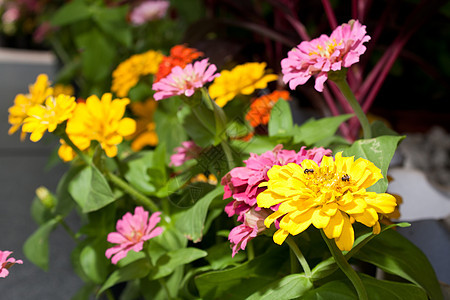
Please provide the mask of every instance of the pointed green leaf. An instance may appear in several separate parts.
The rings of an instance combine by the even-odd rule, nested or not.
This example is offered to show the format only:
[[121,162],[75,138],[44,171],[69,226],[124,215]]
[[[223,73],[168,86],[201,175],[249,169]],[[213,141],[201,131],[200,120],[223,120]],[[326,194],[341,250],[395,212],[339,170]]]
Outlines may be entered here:
[[339,116],[323,118],[318,120],[311,120],[307,122],[300,126],[295,126],[294,131],[294,144],[303,143],[309,146],[314,144],[320,141],[328,138],[334,135],[337,130],[342,123],[353,116],[349,114]]
[[266,300],[277,299],[281,300],[286,299],[295,299],[302,296],[304,293],[313,288],[312,282],[302,274],[292,274],[282,278],[272,283],[248,297],[247,300]]
[[131,263],[113,272],[108,278],[99,291],[98,294],[99,295],[109,288],[119,283],[132,280],[141,278],[145,276],[150,272],[151,266],[148,260],[145,258]]
[[207,194],[198,201],[192,207],[181,213],[176,223],[176,226],[180,232],[182,232],[187,238],[197,242],[202,239],[204,226],[208,209],[212,201],[216,198],[222,195],[224,191],[222,186],[219,186]]
[[107,246],[106,237],[91,240],[81,251],[80,256],[80,264],[82,268],[85,275],[92,281],[100,285],[106,278],[108,274],[108,268],[110,265],[110,261],[106,258],[105,253]]
[[107,181],[97,168],[91,166],[87,166],[75,176],[69,184],[68,190],[73,198],[80,206],[84,213],[95,211],[113,202],[115,199],[114,195]]
[[387,178],[387,171],[398,144],[405,137],[401,136],[381,136],[376,138],[364,140],[359,140],[353,143],[354,144],[343,151],[343,156],[350,156],[354,155],[356,159],[361,157],[370,161],[380,168],[384,178],[380,179],[377,183],[367,190],[380,193],[385,193],[388,185]]
[[279,99],[272,109],[271,111],[269,123],[268,124],[269,136],[288,136],[292,134],[293,123],[292,114],[289,103],[283,99]]
[[29,260],[36,265],[46,271],[48,270],[49,256],[49,236],[51,232],[55,229],[60,219],[59,217],[50,220],[46,223],[38,228],[26,241],[23,247],[23,251],[28,260]]

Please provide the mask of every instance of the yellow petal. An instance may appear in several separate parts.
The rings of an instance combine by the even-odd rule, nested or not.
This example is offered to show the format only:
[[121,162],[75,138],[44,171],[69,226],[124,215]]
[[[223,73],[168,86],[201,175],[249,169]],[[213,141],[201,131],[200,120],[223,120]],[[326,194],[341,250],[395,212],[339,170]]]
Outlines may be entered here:
[[280,245],[284,242],[288,235],[289,234],[288,231],[281,229],[280,229],[276,231],[273,236],[273,239],[276,244]]
[[344,222],[344,219],[341,212],[339,210],[334,216],[330,218],[328,225],[324,228],[324,232],[329,239],[336,238],[340,236],[341,235]]
[[322,229],[320,228],[325,228],[328,224],[330,220],[330,216],[329,216],[322,212],[323,211],[319,208],[317,208],[314,212],[312,216],[312,224],[317,228]]
[[268,229],[274,221],[283,215],[285,214],[279,211],[275,211],[275,212],[268,216],[264,221],[264,224]]
[[311,224],[312,220],[312,216],[315,210],[315,208],[311,208],[302,214],[292,219],[293,222],[289,225],[288,231],[293,235],[295,235],[299,234],[308,228]]
[[343,214],[343,218],[344,222],[342,229],[341,235],[337,238],[335,240],[336,244],[340,250],[345,251],[350,251],[353,245],[354,241],[354,231],[352,226],[347,215]]

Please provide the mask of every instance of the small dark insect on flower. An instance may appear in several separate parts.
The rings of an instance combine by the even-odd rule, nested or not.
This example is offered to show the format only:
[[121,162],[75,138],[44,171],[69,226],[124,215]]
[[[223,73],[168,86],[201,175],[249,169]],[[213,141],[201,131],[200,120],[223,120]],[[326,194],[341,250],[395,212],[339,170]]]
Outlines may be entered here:
[[304,172],[305,173],[303,174],[314,173],[314,169],[305,169]]
[[343,182],[344,180],[346,182],[350,180],[350,176],[347,174],[346,174],[341,178]]

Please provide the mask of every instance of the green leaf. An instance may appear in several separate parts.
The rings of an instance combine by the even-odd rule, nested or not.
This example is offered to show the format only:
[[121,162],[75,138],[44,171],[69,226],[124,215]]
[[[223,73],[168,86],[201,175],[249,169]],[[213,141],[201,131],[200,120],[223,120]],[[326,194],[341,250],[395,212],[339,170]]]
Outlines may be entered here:
[[105,253],[107,246],[106,237],[102,237],[91,241],[81,250],[80,257],[80,264],[85,275],[92,281],[97,284],[103,283],[107,277],[108,273],[108,268],[110,265],[110,261],[106,258]]
[[207,147],[215,144],[215,134],[216,134],[214,114],[212,110],[210,110],[204,105],[201,104],[191,108],[192,112],[188,114],[182,115],[182,123],[185,130],[188,135],[194,140],[196,144],[202,147]]
[[178,267],[189,263],[198,259],[206,256],[208,252],[195,248],[183,248],[181,249],[173,250],[161,256],[158,260],[155,266],[151,271],[149,278],[152,279],[158,279],[166,276],[170,274]]
[[353,115],[348,114],[339,116],[323,118],[318,120],[311,120],[307,122],[300,126],[294,126],[294,144],[303,143],[307,145],[312,145],[320,141],[333,136],[341,124],[345,121],[349,119]]
[[244,251],[240,251],[232,258],[232,250],[230,247],[230,243],[231,242],[227,241],[222,243],[216,244],[207,250],[208,256],[205,258],[209,263],[213,270],[218,270],[223,269],[229,266],[238,265],[238,263],[243,261],[246,257]]
[[407,239],[397,232],[393,230],[389,230],[374,238],[357,253],[353,257],[373,264],[388,273],[399,276],[420,286],[427,292],[431,299],[443,299],[441,289],[432,266],[423,252]]
[[[323,260],[319,263],[313,268],[311,277],[313,281],[319,280],[328,276],[335,272],[338,268],[333,257],[327,258],[329,259]],[[345,258],[348,260],[354,255],[365,245],[377,235],[373,234],[371,229],[370,231],[359,236],[355,240],[353,247],[350,251],[345,254]],[[408,227],[411,225],[405,222],[401,223],[392,224],[387,226],[383,226],[379,234],[383,233],[385,231],[394,227]]]
[[29,260],[37,266],[41,268],[46,271],[48,270],[49,256],[49,236],[51,232],[55,229],[59,222],[60,218],[55,218],[50,220],[46,223],[38,228],[26,241],[23,247],[23,251],[28,260]]
[[156,131],[159,139],[164,141],[166,144],[166,151],[167,163],[173,152],[175,147],[179,147],[183,141],[185,141],[188,139],[182,124],[180,122],[176,114],[172,114],[166,113],[158,109],[154,114],[154,118],[156,125]]
[[300,297],[307,291],[313,288],[312,282],[302,274],[291,274],[283,278],[272,283],[248,297],[247,300],[266,300],[277,299],[281,300],[286,299],[292,299]]
[[90,7],[85,4],[83,0],[74,0],[64,5],[58,10],[54,14],[50,21],[54,26],[63,26],[71,24],[90,18],[92,12]]
[[118,7],[99,7],[95,9],[93,15],[93,19],[100,28],[104,32],[111,38],[117,41],[123,45],[128,47],[131,46],[132,40],[132,35],[131,26],[126,21],[126,17],[129,9],[127,5],[122,5]]
[[46,208],[39,199],[39,198],[35,197],[33,200],[31,207],[31,215],[33,219],[37,224],[42,225],[47,222],[53,218],[54,218],[54,214],[49,210],[51,209]]
[[405,137],[401,136],[381,136],[376,138],[364,140],[357,140],[349,147],[343,151],[343,156],[355,156],[355,160],[361,157],[370,161],[380,168],[384,178],[380,179],[377,183],[367,189],[372,192],[383,193],[386,191],[388,185],[387,176],[387,171],[392,158],[397,148],[398,143]]
[[222,196],[224,191],[222,186],[218,186],[217,188],[205,195],[205,196],[195,203],[195,205],[190,208],[182,213],[180,215],[176,223],[176,226],[180,232],[182,232],[187,238],[196,242],[201,241],[203,234],[204,225],[209,206],[214,199],[220,196]]
[[81,33],[75,37],[76,46],[81,50],[83,76],[88,80],[96,82],[106,81],[110,76],[111,68],[114,64],[114,60],[116,56],[116,47],[111,46],[111,41],[96,28],[91,26],[90,30]]
[[132,280],[141,278],[145,276],[150,272],[151,266],[147,258],[142,259],[129,264],[113,272],[108,278],[99,291],[98,294],[99,295],[109,288],[119,283]]
[[385,135],[399,136],[399,134],[393,130],[387,127],[384,122],[383,122],[379,120],[375,120],[371,125],[372,136],[375,137],[377,137]]
[[209,272],[196,276],[195,281],[197,287],[200,293],[200,297],[204,299],[244,299],[262,288],[276,280],[277,273],[286,261],[286,252],[282,252],[283,248],[274,245],[274,248],[269,249],[264,255],[257,257],[252,260],[238,266],[224,270]]
[[280,99],[274,106],[271,111],[269,123],[268,124],[269,136],[288,136],[292,134],[293,123],[292,114],[289,104],[285,99]]
[[[387,299],[391,300],[402,300],[406,299],[410,300],[426,300],[427,297],[423,290],[416,286],[411,284],[380,280],[376,279],[364,274],[360,274],[361,279],[365,287],[370,300],[383,300]],[[332,281],[325,284],[304,294],[301,299],[308,300],[321,300],[325,299],[342,300],[353,300],[358,298],[355,289],[348,280],[342,280],[340,281]]]
[[70,194],[69,190],[69,186],[72,181],[85,166],[83,165],[79,165],[77,166],[72,166],[62,177],[59,182],[56,190],[57,204],[55,208],[55,213],[60,215],[65,216],[70,212],[75,204],[74,200]]
[[87,283],[80,289],[77,292],[71,299],[72,300],[90,300],[92,295],[95,291],[96,289],[96,285],[91,283]]
[[107,181],[97,168],[91,166],[87,166],[75,176],[69,184],[68,188],[69,192],[73,198],[80,206],[84,213],[95,211],[113,202],[115,199],[114,195]]

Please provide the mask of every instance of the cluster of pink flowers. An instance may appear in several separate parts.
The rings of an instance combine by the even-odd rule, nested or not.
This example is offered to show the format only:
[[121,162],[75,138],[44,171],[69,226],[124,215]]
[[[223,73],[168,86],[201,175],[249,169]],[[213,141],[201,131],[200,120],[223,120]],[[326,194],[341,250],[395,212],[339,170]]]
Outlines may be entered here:
[[143,248],[143,243],[148,240],[163,233],[163,228],[155,226],[161,221],[160,212],[155,212],[149,217],[149,212],[146,211],[140,206],[135,208],[135,212],[134,215],[128,212],[117,222],[116,227],[117,232],[113,232],[109,233],[107,238],[108,242],[117,244],[117,245],[106,250],[105,254],[108,259],[112,257],[111,262],[116,265],[119,260],[124,258],[131,249],[137,252],[141,251]]
[[341,70],[343,67],[347,68],[359,61],[359,56],[366,52],[366,47],[362,44],[370,40],[370,36],[366,35],[366,26],[361,25],[359,21],[352,20],[349,22],[337,27],[329,37],[323,34],[318,38],[308,41],[303,41],[295,48],[288,53],[288,57],[281,61],[283,80],[293,90],[299,85],[305,84],[311,76],[317,75],[315,82],[315,89],[322,93],[324,83],[328,78],[328,72]]
[[265,231],[264,220],[268,215],[277,210],[278,206],[267,209],[258,207],[256,198],[258,194],[265,190],[267,187],[259,187],[259,184],[268,180],[267,171],[271,169],[274,165],[285,165],[289,163],[295,163],[300,164],[305,159],[310,159],[320,164],[322,157],[331,155],[332,151],[328,149],[320,148],[307,149],[303,146],[298,153],[294,150],[282,150],[283,145],[278,145],[272,151],[268,151],[260,155],[251,153],[249,159],[244,162],[246,166],[234,168],[222,178],[221,184],[224,185],[224,200],[231,197],[234,199],[225,207],[225,211],[231,218],[234,214],[238,216],[237,220],[243,223],[232,229],[229,235],[229,239],[232,245],[233,257],[240,249],[244,250],[249,240],[254,239],[260,232]]
[[141,25],[147,22],[155,20],[161,19],[165,16],[170,5],[170,1],[160,0],[155,1],[146,1],[135,7],[130,14],[130,21],[135,25]]
[[195,92],[195,90],[202,87],[206,83],[212,81],[221,74],[216,73],[217,67],[213,64],[209,64],[208,59],[204,59],[200,61],[196,61],[194,64],[188,64],[183,68],[176,66],[172,69],[169,75],[157,82],[153,84],[152,89],[156,91],[153,98],[157,101],[178,95],[184,95],[188,97],[192,96]]
[[203,149],[192,141],[184,141],[181,146],[174,149],[176,153],[171,156],[170,161],[171,159],[170,166],[173,166],[177,167],[182,165],[188,160],[197,158]]
[[23,264],[23,261],[21,260],[17,260],[11,257],[9,259],[8,256],[13,253],[10,251],[0,251],[0,278],[4,278],[8,276],[9,275],[9,271],[8,269],[15,264]]

